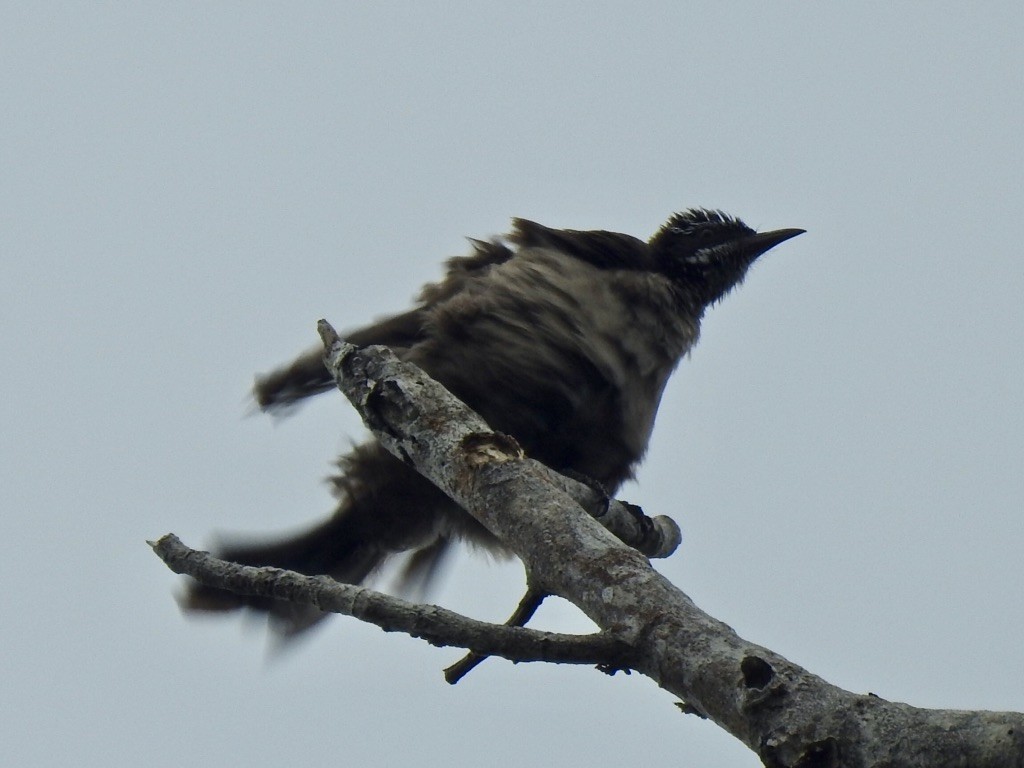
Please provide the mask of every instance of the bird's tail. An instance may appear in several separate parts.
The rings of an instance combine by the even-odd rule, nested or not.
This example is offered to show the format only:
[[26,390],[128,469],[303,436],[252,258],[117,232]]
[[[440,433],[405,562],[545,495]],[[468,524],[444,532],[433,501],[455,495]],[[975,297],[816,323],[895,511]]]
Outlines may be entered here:
[[[243,565],[276,567],[309,575],[328,575],[343,583],[359,584],[382,563],[387,554],[360,536],[343,511],[311,529],[292,537],[264,542],[236,539],[214,549],[214,554],[219,558]],[[313,607],[267,597],[237,594],[192,581],[179,601],[183,609],[190,612],[226,612],[246,608],[267,614],[275,632],[285,637],[293,636],[311,627],[327,615]]]
[[[441,568],[453,538],[469,537],[485,545],[497,546],[492,536],[427,480],[388,453],[376,441],[358,446],[338,461],[341,472],[332,479],[340,504],[333,517],[293,537],[269,541],[235,540],[213,549],[217,557],[244,565],[277,567],[309,575],[327,575],[342,583],[360,584],[391,555],[407,552],[411,555],[398,579],[399,590],[407,594],[425,591]],[[241,595],[192,582],[179,601],[185,611],[224,612],[247,607],[268,614],[273,628],[284,637],[292,636],[320,621],[326,614],[312,607],[264,597]]]

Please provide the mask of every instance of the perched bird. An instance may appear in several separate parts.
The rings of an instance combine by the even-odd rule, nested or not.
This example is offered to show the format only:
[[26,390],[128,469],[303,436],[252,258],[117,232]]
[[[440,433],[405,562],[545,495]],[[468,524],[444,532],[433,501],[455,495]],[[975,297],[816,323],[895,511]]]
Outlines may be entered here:
[[[694,209],[673,215],[648,242],[615,232],[560,230],[517,218],[505,240],[472,241],[472,254],[449,260],[444,280],[424,287],[414,308],[343,335],[355,345],[383,344],[423,369],[481,415],[492,428],[514,436],[528,455],[557,471],[588,477],[613,494],[645,454],[664,385],[678,362],[696,343],[703,312],[741,282],[756,257],[804,230],[788,229],[760,233],[720,211]],[[426,587],[453,541],[463,539],[500,552],[500,543],[437,488],[370,439],[342,457],[332,485],[340,503],[333,516],[304,533],[281,541],[228,543],[217,553],[225,559],[248,565],[280,567],[312,575],[325,573],[343,582],[359,584],[392,554],[411,552],[401,579],[405,588]],[[322,349],[314,349],[283,368],[257,380],[253,394],[262,410],[279,411],[335,386],[322,361]],[[314,609],[262,598],[245,597],[193,583],[182,603],[189,610],[228,610],[245,606],[269,612],[278,631],[290,636],[324,616]]]

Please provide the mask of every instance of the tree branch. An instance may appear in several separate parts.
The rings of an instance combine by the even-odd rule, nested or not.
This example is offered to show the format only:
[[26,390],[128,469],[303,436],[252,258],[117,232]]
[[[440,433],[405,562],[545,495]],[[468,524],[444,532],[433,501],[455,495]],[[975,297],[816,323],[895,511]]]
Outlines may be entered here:
[[324,611],[346,615],[375,625],[387,632],[403,632],[439,647],[454,646],[519,662],[541,661],[559,663],[605,665],[625,668],[630,648],[607,634],[574,635],[540,631],[479,621],[437,606],[412,603],[364,587],[344,584],[325,576],[309,576],[277,568],[242,566],[187,547],[174,534],[167,534],[149,545],[173,572],[191,577],[204,584],[242,594],[255,595],[311,605]]
[[[741,638],[730,627],[700,610],[689,597],[658,574],[640,552],[627,546],[582,511],[572,497],[573,483],[524,456],[513,439],[495,432],[440,385],[384,348],[358,349],[340,340],[324,320],[319,329],[327,350],[324,361],[381,444],[432,481],[485,526],[525,563],[531,589],[562,596],[575,604],[603,630],[592,642],[614,642],[630,666],[684,700],[684,710],[710,719],[755,751],[769,768],[835,768],[847,766],[1004,768],[1024,764],[1024,716],[1018,713],[921,709],[839,689],[773,652]],[[528,629],[496,628],[496,634],[470,635],[468,628],[458,644],[486,653],[502,654],[501,637],[537,637]],[[649,532],[635,514],[621,523],[624,539],[650,543]],[[436,609],[430,608],[403,620],[409,632],[425,638],[422,622]],[[359,604],[371,592],[344,586],[342,604]],[[272,593],[287,599],[297,589],[290,585]],[[316,579],[316,601],[330,580]],[[574,657],[591,661],[599,653],[585,650]],[[671,529],[657,536],[671,544]],[[494,646],[483,647],[485,635]]]
[[[547,596],[542,592],[529,588],[510,618],[505,622],[504,627],[524,627],[542,603]],[[486,655],[473,651],[454,664],[444,670],[445,681],[452,685],[456,684],[471,671],[486,659]]]
[[1024,714],[927,710],[841,690],[776,654],[738,636],[730,627],[700,610],[685,594],[656,572],[639,552],[625,546],[577,508],[543,466],[524,458],[512,439],[491,432],[480,418],[424,374],[381,348],[356,349],[340,340],[325,320],[318,326],[326,347],[325,362],[368,426],[388,449],[417,468],[493,532],[525,562],[531,585],[572,601],[601,628],[634,647],[633,667],[685,701],[688,710],[709,718],[754,750],[769,767],[905,766],[995,768],[1024,764]]

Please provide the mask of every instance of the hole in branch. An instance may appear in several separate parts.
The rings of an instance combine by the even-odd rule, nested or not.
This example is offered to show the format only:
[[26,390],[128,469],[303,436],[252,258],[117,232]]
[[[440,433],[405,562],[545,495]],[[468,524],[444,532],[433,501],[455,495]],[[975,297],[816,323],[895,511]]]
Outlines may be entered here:
[[746,656],[741,663],[741,671],[743,676],[744,684],[747,688],[760,689],[765,688],[772,680],[774,676],[774,672],[772,668],[766,661],[759,657],[755,656]]

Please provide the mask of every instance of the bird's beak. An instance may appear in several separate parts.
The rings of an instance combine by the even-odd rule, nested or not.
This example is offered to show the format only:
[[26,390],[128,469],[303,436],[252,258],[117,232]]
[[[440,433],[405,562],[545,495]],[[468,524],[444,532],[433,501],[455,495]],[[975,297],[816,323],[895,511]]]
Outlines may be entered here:
[[793,228],[753,234],[743,239],[743,246],[752,261],[767,251],[779,244],[798,235],[802,234],[807,230]]

